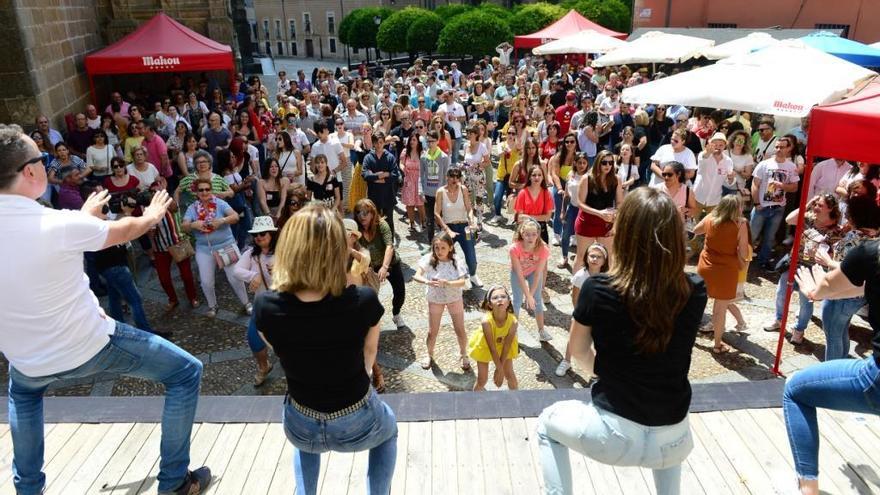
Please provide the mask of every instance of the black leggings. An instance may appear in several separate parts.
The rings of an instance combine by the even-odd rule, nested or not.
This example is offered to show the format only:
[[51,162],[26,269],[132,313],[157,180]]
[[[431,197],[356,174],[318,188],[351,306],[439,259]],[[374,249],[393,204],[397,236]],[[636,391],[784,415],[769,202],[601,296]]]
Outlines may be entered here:
[[[393,294],[392,301],[392,315],[398,315],[405,301],[405,281],[400,261],[391,263],[388,271],[387,278],[388,281],[392,287]],[[373,270],[378,272],[378,267]]]

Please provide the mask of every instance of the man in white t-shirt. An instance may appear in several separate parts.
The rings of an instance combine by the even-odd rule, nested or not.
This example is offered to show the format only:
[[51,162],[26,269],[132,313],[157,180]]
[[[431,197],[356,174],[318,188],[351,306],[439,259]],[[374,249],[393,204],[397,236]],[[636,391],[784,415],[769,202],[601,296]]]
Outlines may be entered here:
[[459,160],[459,154],[463,140],[462,129],[462,124],[466,119],[466,113],[462,105],[455,100],[454,94],[451,90],[444,93],[445,102],[439,106],[438,111],[445,112],[446,121],[454,131],[454,140],[453,147],[450,154],[452,165],[457,164]]
[[649,186],[656,187],[663,183],[662,175],[662,169],[665,164],[672,161],[676,161],[685,166],[685,174],[688,179],[693,178],[697,169],[697,165],[695,155],[690,149],[685,146],[685,141],[687,133],[686,129],[676,129],[670,139],[670,144],[660,146],[651,158],[652,163],[651,168],[653,174]]
[[753,243],[757,242],[758,237],[763,238],[757,259],[758,263],[767,270],[774,269],[770,264],[770,257],[775,240],[776,233],[782,223],[786,201],[785,193],[796,191],[799,178],[796,165],[792,162],[790,156],[794,144],[786,137],[776,138],[775,154],[759,163],[753,172],[753,182],[751,188],[752,199],[755,206],[752,211],[750,223]]
[[[337,139],[330,139],[330,129],[326,120],[322,119],[314,123],[314,130],[318,138],[312,146],[310,154],[310,159],[319,154],[325,155],[327,159],[328,169],[331,173],[337,174],[337,179],[342,181],[341,171],[348,166],[348,158],[342,145]],[[349,184],[343,184],[343,188],[351,186]]]
[[139,238],[164,218],[170,199],[165,191],[159,191],[140,216],[108,222],[101,219],[110,196],[105,191],[89,196],[81,210],[54,210],[43,207],[35,201],[47,187],[47,177],[37,145],[16,126],[0,125],[0,238],[0,258],[16,262],[5,263],[0,280],[0,313],[5,321],[0,336],[0,350],[9,361],[9,419],[13,445],[13,484],[18,493],[37,494],[45,489],[43,426],[43,394],[51,384],[64,379],[87,378],[103,373],[132,376],[164,383],[166,395],[161,432],[158,490],[160,494],[202,493],[212,479],[207,466],[188,472],[190,436],[198,398],[202,364],[186,352],[162,338],[108,318],[89,288],[89,279],[83,272],[83,252],[103,249]]
[[[727,144],[727,138],[723,133],[717,132],[710,138],[706,150],[699,155],[693,190],[696,206],[695,210],[691,212],[691,216],[698,221],[713,210],[721,200],[723,185],[726,179],[733,176],[734,172],[732,159],[724,154]],[[698,253],[702,245],[702,237],[697,236],[690,243],[692,253]]]
[[836,190],[842,178],[852,169],[852,165],[842,159],[832,158],[823,161],[815,165],[811,177],[808,193],[808,199],[811,199],[817,195],[822,194],[832,194],[840,200]]

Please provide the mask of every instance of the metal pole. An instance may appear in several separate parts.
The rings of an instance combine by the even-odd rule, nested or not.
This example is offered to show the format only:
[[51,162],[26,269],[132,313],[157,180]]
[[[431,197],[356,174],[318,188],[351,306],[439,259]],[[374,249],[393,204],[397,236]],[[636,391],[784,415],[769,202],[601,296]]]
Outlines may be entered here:
[[[795,234],[791,252],[791,261],[789,270],[786,276],[786,291],[780,323],[779,335],[772,372],[778,376],[782,376],[779,367],[781,360],[781,353],[783,344],[785,339],[786,327],[796,271],[797,271],[799,258],[798,254],[800,249],[802,235],[804,228],[804,218],[806,211],[806,206],[808,199],[808,187],[803,187],[800,202],[797,219]],[[814,156],[810,153],[808,148],[806,165],[802,182],[804,186],[809,184],[813,168]]]

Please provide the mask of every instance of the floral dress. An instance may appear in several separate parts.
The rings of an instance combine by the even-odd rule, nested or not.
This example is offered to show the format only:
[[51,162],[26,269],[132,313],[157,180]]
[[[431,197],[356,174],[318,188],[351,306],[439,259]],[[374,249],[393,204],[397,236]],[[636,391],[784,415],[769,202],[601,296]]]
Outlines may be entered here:
[[419,196],[420,166],[420,158],[413,159],[410,154],[406,154],[403,159],[404,171],[404,176],[403,185],[401,191],[401,199],[405,206],[410,207],[423,205],[423,199]]
[[489,152],[482,143],[478,144],[476,150],[472,151],[470,146],[467,142],[465,145],[465,156],[461,166],[463,173],[463,182],[470,192],[474,214],[477,220],[478,227],[482,227],[482,221],[484,206],[487,197],[486,186],[486,176],[483,167],[483,160],[484,156],[488,156]]

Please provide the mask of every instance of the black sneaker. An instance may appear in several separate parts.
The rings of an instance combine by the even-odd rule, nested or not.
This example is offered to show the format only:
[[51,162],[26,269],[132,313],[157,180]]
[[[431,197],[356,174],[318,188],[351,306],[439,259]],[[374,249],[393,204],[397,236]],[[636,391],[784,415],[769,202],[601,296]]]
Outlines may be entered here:
[[212,479],[210,470],[206,465],[193,471],[189,471],[182,485],[173,491],[159,492],[159,495],[197,495],[203,493],[209,485]]

